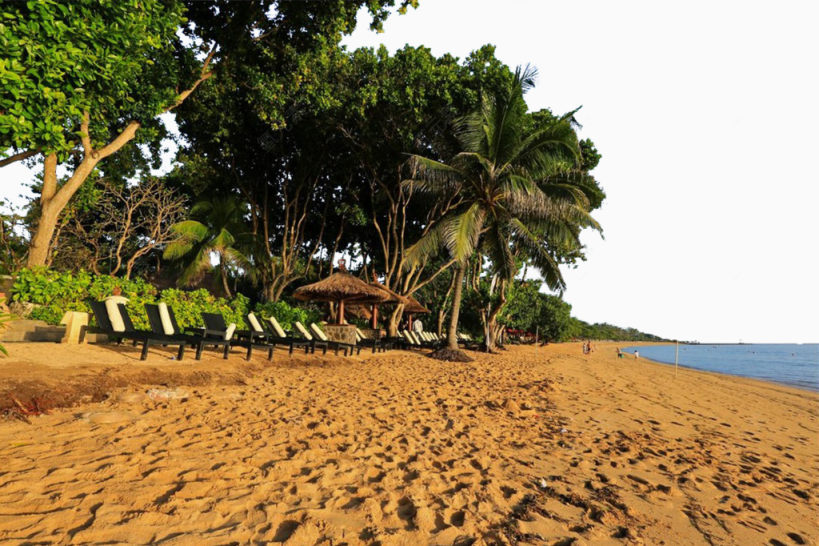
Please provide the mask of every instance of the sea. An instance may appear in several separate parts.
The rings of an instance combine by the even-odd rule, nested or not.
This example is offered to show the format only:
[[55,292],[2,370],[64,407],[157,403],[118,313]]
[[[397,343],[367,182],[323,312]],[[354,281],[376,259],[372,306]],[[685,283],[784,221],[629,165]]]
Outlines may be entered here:
[[[819,343],[807,343],[805,344],[712,344],[679,345],[679,366],[769,381],[819,392]],[[662,363],[675,364],[675,344],[632,347],[624,348],[624,352],[633,353],[639,351],[640,356]]]

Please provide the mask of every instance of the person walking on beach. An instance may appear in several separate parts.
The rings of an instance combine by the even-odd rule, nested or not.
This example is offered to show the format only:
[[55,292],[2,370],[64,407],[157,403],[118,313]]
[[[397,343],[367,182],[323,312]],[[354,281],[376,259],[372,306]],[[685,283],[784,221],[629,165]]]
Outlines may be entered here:
[[639,358],[639,352],[635,350],[634,355],[635,359]]

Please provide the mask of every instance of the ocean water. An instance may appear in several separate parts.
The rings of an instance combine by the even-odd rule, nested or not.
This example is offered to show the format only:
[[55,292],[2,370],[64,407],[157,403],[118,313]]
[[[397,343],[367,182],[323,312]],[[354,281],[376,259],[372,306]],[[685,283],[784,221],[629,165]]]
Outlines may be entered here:
[[[812,390],[819,391],[819,342],[810,344],[785,344],[689,345],[679,344],[679,366],[770,381]],[[675,345],[666,345],[630,347],[623,350],[629,353],[639,352],[640,356],[663,363],[674,364],[675,358]]]

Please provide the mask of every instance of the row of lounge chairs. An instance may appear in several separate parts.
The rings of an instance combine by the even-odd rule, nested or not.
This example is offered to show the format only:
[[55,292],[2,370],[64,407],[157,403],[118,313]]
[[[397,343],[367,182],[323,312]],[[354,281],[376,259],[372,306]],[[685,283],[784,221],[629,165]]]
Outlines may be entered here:
[[151,330],[136,330],[125,304],[118,304],[116,316],[112,316],[105,302],[94,302],[90,304],[98,326],[94,331],[106,334],[110,339],[120,343],[124,340],[132,341],[134,346],[142,344],[141,360],[146,360],[149,346],[178,346],[177,359],[182,360],[187,347],[195,348],[197,361],[201,358],[202,350],[211,347],[221,350],[226,360],[232,347],[238,346],[246,349],[246,359],[250,360],[254,348],[267,351],[268,360],[272,359],[275,345],[287,346],[291,355],[296,347],[304,348],[305,353],[315,353],[316,348],[322,349],[324,354],[330,349],[337,355],[342,351],[345,357],[355,352],[360,353],[361,347],[351,344],[330,340],[317,324],[311,324],[309,330],[299,322],[294,323],[295,329],[293,333],[286,332],[274,317],[260,321],[252,312],[246,317],[250,328],[246,330],[237,330],[233,324],[228,325],[220,313],[201,313],[205,326],[182,329],[178,324],[172,308],[163,304],[144,304]]
[[[217,313],[201,313],[205,327],[189,327],[184,329],[179,326],[172,308],[164,304],[144,304],[151,330],[136,330],[124,303],[117,305],[118,316],[113,316],[105,302],[91,302],[91,307],[98,324],[97,332],[103,333],[119,344],[124,340],[132,341],[134,346],[142,343],[141,360],[146,360],[149,346],[178,346],[177,359],[183,359],[186,347],[195,348],[195,359],[199,360],[204,349],[210,347],[222,351],[223,358],[227,359],[232,347],[246,348],[246,359],[250,360],[254,349],[266,350],[268,360],[272,359],[275,345],[287,347],[291,355],[296,348],[303,348],[306,353],[314,353],[318,347],[325,355],[329,348],[337,355],[341,352],[346,356],[360,353],[362,347],[370,348],[374,353],[394,348],[433,348],[443,345],[444,339],[434,333],[402,330],[397,338],[372,338],[356,327],[356,345],[329,339],[319,325],[311,323],[309,329],[298,321],[293,322],[293,332],[287,332],[273,316],[262,320],[252,312],[247,315],[248,330],[237,330],[233,324],[227,324],[223,316]],[[468,348],[475,342],[464,335],[459,341]]]
[[[407,330],[401,330],[399,335],[405,347],[436,348],[444,345],[446,341],[445,337],[437,335],[436,333],[424,331],[418,332]],[[477,349],[480,344],[474,340],[467,334],[457,333],[459,345],[469,349]]]

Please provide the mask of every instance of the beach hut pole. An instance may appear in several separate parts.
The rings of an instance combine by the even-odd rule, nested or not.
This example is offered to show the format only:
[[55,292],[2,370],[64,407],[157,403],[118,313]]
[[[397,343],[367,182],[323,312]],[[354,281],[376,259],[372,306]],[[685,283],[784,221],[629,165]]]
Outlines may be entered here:
[[679,343],[677,340],[675,350],[675,378],[677,377],[678,367],[678,359],[679,347]]
[[373,304],[372,308],[371,321],[371,327],[373,330],[377,329],[377,322],[378,306],[377,304]]
[[338,324],[344,324],[344,300],[340,298],[338,306],[338,311],[337,315]]

